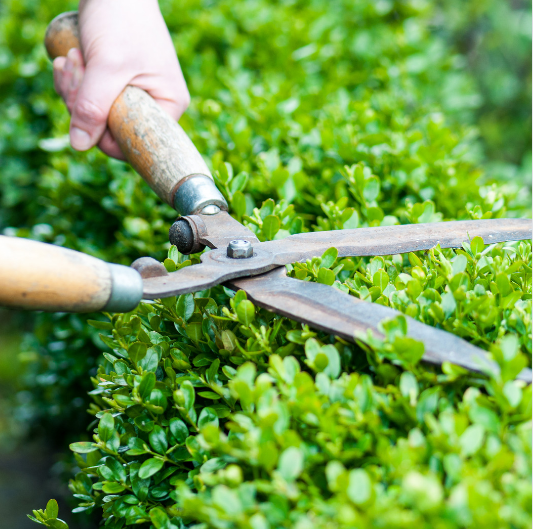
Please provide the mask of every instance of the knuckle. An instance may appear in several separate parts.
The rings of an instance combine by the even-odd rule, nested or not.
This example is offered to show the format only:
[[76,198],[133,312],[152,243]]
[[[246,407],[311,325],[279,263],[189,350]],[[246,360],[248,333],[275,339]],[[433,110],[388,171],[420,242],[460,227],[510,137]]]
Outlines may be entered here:
[[83,100],[76,103],[74,110],[76,117],[84,122],[94,124],[99,124],[106,121],[107,115],[98,105],[89,100]]

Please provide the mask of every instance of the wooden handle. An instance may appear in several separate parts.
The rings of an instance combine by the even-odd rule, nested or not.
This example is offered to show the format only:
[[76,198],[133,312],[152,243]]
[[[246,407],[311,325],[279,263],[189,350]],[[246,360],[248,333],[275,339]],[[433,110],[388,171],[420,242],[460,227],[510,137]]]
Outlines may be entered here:
[[[127,86],[115,101],[111,109],[108,119],[109,128],[127,160],[162,200],[174,207],[174,195],[181,184],[190,176],[199,174],[207,176],[212,179],[209,169],[192,142],[180,126],[144,91],[136,87]],[[59,56],[65,56],[73,46],[81,50],[79,37],[77,12],[68,12],[58,16],[49,24],[45,37],[45,45],[49,56],[53,59]]]
[[36,310],[68,312],[91,312],[105,309],[119,312],[133,309],[142,298],[142,281],[136,271],[127,267],[116,265],[110,265],[94,257],[75,251],[52,245],[21,238],[0,236],[0,305],[9,307]]

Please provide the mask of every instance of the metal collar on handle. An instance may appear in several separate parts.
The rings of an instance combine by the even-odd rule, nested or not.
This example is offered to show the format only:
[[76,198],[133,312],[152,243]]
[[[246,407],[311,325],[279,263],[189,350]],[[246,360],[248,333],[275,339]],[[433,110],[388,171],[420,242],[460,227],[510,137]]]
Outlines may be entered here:
[[199,214],[216,214],[221,210],[228,211],[228,205],[224,197],[220,192],[212,179],[205,175],[197,174],[188,177],[180,183],[175,192],[174,197],[174,207],[181,216]]

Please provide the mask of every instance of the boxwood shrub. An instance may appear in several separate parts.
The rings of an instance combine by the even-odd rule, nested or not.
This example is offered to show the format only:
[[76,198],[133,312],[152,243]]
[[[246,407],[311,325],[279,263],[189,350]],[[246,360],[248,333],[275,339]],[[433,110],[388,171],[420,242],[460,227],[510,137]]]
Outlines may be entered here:
[[[384,340],[368,336],[356,346],[255,307],[242,292],[234,294],[223,287],[142,305],[127,315],[39,315],[22,351],[28,362],[27,387],[19,417],[35,429],[54,432],[56,442],[72,441],[77,467],[70,486],[79,504],[75,512],[91,512],[111,528],[144,524],[159,528],[380,527],[526,527],[531,524],[531,390],[512,380],[531,360],[531,246],[528,241],[490,246],[474,238],[458,249],[370,259],[338,259],[334,250],[288,269],[299,280],[320,281],[367,301],[385,304],[421,321],[459,335],[490,352],[501,371],[477,376],[447,364],[438,370],[420,362],[424,346],[406,337],[406,320],[401,317],[383,323]],[[471,122],[481,101],[463,56],[437,31],[439,6],[425,1],[202,1],[161,1],[194,101],[181,122],[209,163],[234,215],[266,241],[299,232],[460,219],[529,215],[527,196],[518,180],[504,181],[484,171],[484,154]],[[51,87],[51,69],[41,44],[46,23],[58,13],[76,7],[73,2],[4,1],[0,9],[0,89],[5,97],[1,105],[0,150],[2,154],[0,224],[3,233],[57,243],[124,265],[145,254],[161,259],[170,271],[196,263],[198,256],[185,257],[168,245],[166,232],[174,215],[129,168],[94,151],[80,155],[67,147],[68,116]],[[64,527],[53,500],[33,517],[48,527]]]
[[[323,280],[357,296],[392,305],[428,323],[448,322],[450,328],[488,348],[500,370],[479,376],[447,363],[439,369],[420,364],[424,345],[406,336],[407,324],[404,315],[382,323],[383,340],[369,334],[356,346],[261,309],[257,310],[242,291],[234,293],[224,287],[143,304],[133,312],[91,322],[110,349],[93,380],[93,439],[70,444],[80,470],[69,486],[80,503],[74,512],[101,511],[106,527],[119,528],[147,524],[154,528],[387,527],[528,527],[531,521],[531,387],[513,380],[530,359],[530,313],[527,300],[532,283],[526,263],[531,257],[531,243],[488,246],[477,237],[461,251],[433,249],[425,255],[394,256],[387,258],[337,260],[334,250],[290,270],[303,280]],[[34,511],[35,520],[51,527],[64,527],[53,501],[45,511]],[[191,264],[172,247],[164,264],[171,270]]]

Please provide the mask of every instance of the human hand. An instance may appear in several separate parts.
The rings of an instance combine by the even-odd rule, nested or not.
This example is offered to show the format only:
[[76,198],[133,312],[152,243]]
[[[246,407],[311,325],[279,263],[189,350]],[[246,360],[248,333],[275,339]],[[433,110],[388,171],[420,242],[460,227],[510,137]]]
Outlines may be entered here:
[[107,127],[107,119],[112,104],[127,85],[136,86],[147,91],[167,113],[178,120],[189,104],[190,98],[169,33],[156,0],[80,0],[79,11],[80,42],[84,53],[74,48],[69,51],[66,57],[57,57],[54,61],[54,82],[56,90],[64,100],[71,115],[70,132],[71,145],[77,150],[84,151],[96,145],[105,153],[116,158],[125,159]]

